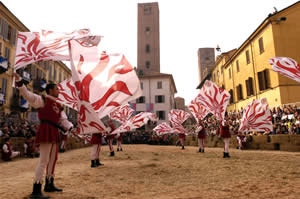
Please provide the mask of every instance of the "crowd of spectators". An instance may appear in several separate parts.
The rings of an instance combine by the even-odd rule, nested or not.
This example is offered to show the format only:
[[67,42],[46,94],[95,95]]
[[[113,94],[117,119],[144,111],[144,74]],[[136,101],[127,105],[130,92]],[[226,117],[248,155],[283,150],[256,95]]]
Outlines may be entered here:
[[[284,106],[275,107],[270,110],[272,117],[273,131],[257,132],[247,132],[243,134],[250,135],[264,135],[287,134],[300,134],[300,110],[297,106],[293,105],[282,105]],[[228,112],[231,134],[235,135],[242,134],[239,130],[240,123],[243,115],[244,110],[242,108],[240,111]],[[208,135],[214,135],[218,134],[218,130],[220,125],[220,122],[216,120],[216,116],[210,115],[204,121],[207,131]]]

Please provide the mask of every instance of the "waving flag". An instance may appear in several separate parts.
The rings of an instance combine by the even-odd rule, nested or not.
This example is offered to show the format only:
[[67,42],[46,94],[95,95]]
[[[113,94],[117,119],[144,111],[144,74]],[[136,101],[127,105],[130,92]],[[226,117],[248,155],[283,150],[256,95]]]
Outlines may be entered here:
[[174,129],[169,126],[166,122],[164,122],[156,126],[153,130],[154,131],[155,131],[158,136],[165,135],[165,134],[174,133]]
[[74,88],[79,91],[78,100],[89,102],[100,119],[107,115],[117,107],[121,105],[137,98],[143,93],[141,92],[139,80],[133,68],[123,54],[108,54],[103,51],[100,55],[98,52],[98,48],[95,46],[87,46],[77,40],[71,40],[70,45],[72,60],[74,67],[74,71],[72,68],[72,78],[74,83],[67,81],[59,87],[61,92],[59,99],[60,102],[68,106],[74,107],[77,100],[74,94]]
[[40,32],[19,32],[18,35],[14,68],[16,70],[29,64],[39,61],[56,60],[54,61],[70,60],[69,52],[68,47],[68,41],[72,39],[79,39],[85,37],[90,36],[90,31],[87,29],[81,29],[68,33],[61,33],[50,31],[43,30]]
[[195,98],[194,101],[193,99],[188,107],[190,111],[196,120],[198,124],[199,122],[199,121],[204,119],[209,112],[202,104],[196,102]]
[[118,121],[122,123],[126,122],[130,118],[134,111],[134,110],[130,108],[129,104],[125,104],[125,105],[120,106],[115,109],[114,111],[109,114],[111,119],[117,120]]
[[170,110],[170,111],[168,115],[169,121],[173,128],[176,126],[181,126],[181,125],[184,121],[190,117],[190,114],[182,110],[177,109],[174,109]]
[[196,97],[195,102],[200,104],[205,107],[208,111],[215,115],[217,119],[222,121],[224,118],[226,110],[228,104],[230,99],[230,95],[228,92],[223,89],[218,87],[217,85],[210,81],[206,80],[204,84],[204,85],[200,91],[199,95]]
[[269,64],[273,65],[272,66],[272,68],[275,72],[279,72],[282,75],[290,78],[298,82],[300,82],[300,67],[298,63],[294,60],[290,58],[286,57],[275,57],[270,59],[269,60]]
[[77,110],[77,109],[79,98],[77,95],[77,92],[74,84],[72,80],[73,79],[68,79],[58,84],[59,94],[58,98],[56,100],[60,103],[65,105],[73,109]]
[[155,114],[147,112],[142,112],[132,117],[124,123],[118,128],[111,133],[112,134],[116,134],[125,132],[130,131],[131,131],[134,129],[139,128],[146,124],[149,120],[153,121],[157,121],[157,118]]
[[265,131],[267,130],[272,131],[273,129],[272,122],[272,118],[270,110],[268,106],[267,100],[264,98],[260,100],[256,99],[255,99],[245,107],[243,116],[241,120],[241,123],[239,131],[245,132],[246,131]]

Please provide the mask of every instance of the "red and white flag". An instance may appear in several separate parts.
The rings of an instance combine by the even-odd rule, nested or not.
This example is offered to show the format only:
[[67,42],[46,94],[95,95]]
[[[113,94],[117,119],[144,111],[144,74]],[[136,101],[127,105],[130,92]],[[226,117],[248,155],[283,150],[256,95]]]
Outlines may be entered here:
[[199,121],[204,119],[209,112],[201,103],[197,103],[195,99],[194,100],[193,99],[188,107],[190,111],[196,120],[198,124],[199,122]]
[[194,102],[199,103],[203,106],[211,113],[215,115],[217,119],[221,121],[224,120],[226,109],[230,99],[230,94],[226,91],[223,89],[218,87],[217,85],[210,81],[206,80],[198,96],[196,98]]
[[273,65],[272,66],[272,68],[275,72],[279,72],[282,75],[290,78],[298,82],[300,82],[300,67],[298,63],[294,60],[292,58],[284,57],[275,57],[270,59],[269,60],[269,64]]
[[177,130],[172,128],[165,122],[162,123],[156,126],[153,130],[154,131],[155,131],[158,136],[161,136],[167,134],[178,134],[181,132]]
[[72,59],[72,63],[74,66],[74,71],[72,68],[72,78],[74,83],[70,82],[69,84],[64,83],[59,86],[61,93],[59,96],[59,101],[65,105],[71,107],[75,106],[73,104],[76,100],[76,96],[74,97],[73,91],[75,87],[80,92],[78,96],[79,100],[89,102],[99,118],[103,118],[117,107],[139,97],[142,93],[139,80],[133,68],[123,54],[107,54],[104,51],[100,54],[96,46],[87,46],[76,40],[70,40],[70,46]]
[[118,107],[113,111],[109,114],[110,118],[118,121],[122,123],[126,122],[131,116],[134,112],[134,110],[130,108],[130,105],[128,104],[123,105]]
[[68,41],[72,39],[79,39],[85,37],[90,36],[90,30],[86,29],[81,29],[68,33],[62,33],[50,31],[43,30],[40,32],[19,32],[17,41],[15,61],[14,68],[16,70],[34,62],[51,60],[60,61],[65,61],[70,60],[68,45]]
[[248,131],[272,131],[273,129],[271,112],[270,111],[266,98],[264,98],[260,100],[259,99],[255,99],[245,107],[239,130],[239,131],[243,132]]
[[168,115],[169,121],[173,129],[176,126],[181,126],[181,125],[184,121],[190,117],[190,114],[182,110],[177,109],[174,109],[170,110],[170,111]]
[[145,125],[149,120],[153,121],[157,121],[157,117],[155,114],[148,112],[142,112],[132,117],[124,123],[118,128],[111,133],[112,134],[117,134],[129,131],[131,131],[134,129],[139,128]]

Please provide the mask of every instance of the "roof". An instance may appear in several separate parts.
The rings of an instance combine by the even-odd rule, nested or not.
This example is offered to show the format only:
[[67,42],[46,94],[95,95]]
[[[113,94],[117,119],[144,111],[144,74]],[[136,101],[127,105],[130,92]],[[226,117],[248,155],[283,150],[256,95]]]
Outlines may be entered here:
[[136,71],[139,78],[140,79],[153,78],[166,77],[170,78],[173,85],[175,89],[175,93],[177,93],[177,90],[175,82],[173,78],[172,74],[164,73],[162,73],[154,71],[149,72],[144,74],[140,74],[140,70],[136,69],[138,70]]

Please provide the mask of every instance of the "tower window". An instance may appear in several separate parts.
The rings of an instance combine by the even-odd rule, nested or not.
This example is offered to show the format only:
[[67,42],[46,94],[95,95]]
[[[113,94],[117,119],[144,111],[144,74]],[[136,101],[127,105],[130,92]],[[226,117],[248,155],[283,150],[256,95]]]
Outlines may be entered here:
[[146,61],[146,68],[150,68],[150,61]]
[[150,45],[148,43],[146,46],[146,53],[150,53]]

